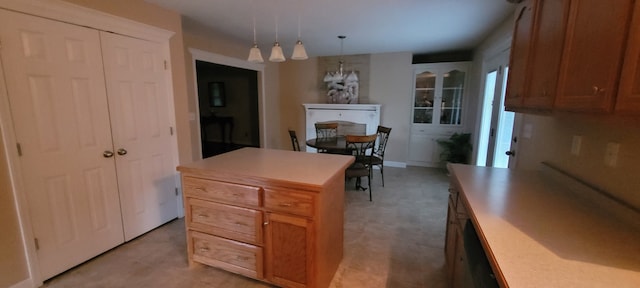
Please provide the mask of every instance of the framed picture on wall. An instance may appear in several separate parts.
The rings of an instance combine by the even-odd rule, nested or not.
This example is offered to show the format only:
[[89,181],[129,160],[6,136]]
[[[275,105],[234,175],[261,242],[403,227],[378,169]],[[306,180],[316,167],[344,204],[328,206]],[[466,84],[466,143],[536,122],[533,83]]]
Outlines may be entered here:
[[208,87],[209,99],[210,107],[225,107],[226,105],[225,91],[224,82],[210,82],[208,83]]

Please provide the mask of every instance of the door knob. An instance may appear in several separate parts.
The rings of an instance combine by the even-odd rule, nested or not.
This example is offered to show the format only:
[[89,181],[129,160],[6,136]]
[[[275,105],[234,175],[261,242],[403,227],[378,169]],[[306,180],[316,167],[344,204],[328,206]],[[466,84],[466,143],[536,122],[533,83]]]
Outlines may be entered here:
[[103,157],[105,158],[109,158],[113,157],[114,153],[112,151],[106,150],[103,153]]
[[514,157],[516,156],[516,152],[513,150],[509,151],[506,151],[505,154],[509,156],[514,156]]
[[122,148],[121,148],[117,150],[118,155],[125,155],[127,154],[127,150],[126,150]]

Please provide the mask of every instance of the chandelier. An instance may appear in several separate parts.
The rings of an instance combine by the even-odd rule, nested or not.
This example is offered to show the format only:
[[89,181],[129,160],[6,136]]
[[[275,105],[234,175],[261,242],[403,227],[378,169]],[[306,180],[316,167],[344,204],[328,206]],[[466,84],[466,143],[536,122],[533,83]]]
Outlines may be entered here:
[[327,91],[328,100],[327,98],[328,103],[353,104],[358,103],[358,94],[359,86],[358,82],[359,80],[357,74],[353,70],[348,74],[344,72],[343,43],[346,36],[340,34],[338,37],[341,43],[340,54],[338,65],[338,70],[334,71],[330,71],[325,74],[323,81],[327,83],[328,93]]
[[325,74],[323,81],[326,82],[356,82],[358,81],[358,78],[354,71],[351,71],[348,75],[344,73],[343,47],[343,42],[346,36],[342,35],[337,36],[340,40],[341,44],[340,45],[340,56],[338,64],[338,70],[334,71],[330,71]]

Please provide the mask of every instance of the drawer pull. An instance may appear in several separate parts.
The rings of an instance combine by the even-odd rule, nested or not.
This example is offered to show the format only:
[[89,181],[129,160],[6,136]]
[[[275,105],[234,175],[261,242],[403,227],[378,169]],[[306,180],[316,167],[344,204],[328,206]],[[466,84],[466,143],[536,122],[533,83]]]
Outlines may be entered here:
[[232,196],[238,198],[242,196],[242,194],[238,193],[233,193]]
[[265,226],[269,224],[269,222],[267,221],[265,222],[263,222],[263,226]]
[[203,247],[198,250],[201,252],[208,252],[211,250],[207,247]]
[[194,189],[201,192],[206,192],[206,189],[204,188],[198,187]]
[[249,257],[237,255],[236,258],[238,260],[245,261],[249,260]]
[[290,203],[279,203],[279,206],[284,207],[290,207],[293,205]]
[[238,226],[245,226],[245,223],[239,222],[235,222],[234,224]]
[[198,217],[201,218],[209,218],[209,215],[207,214],[199,214]]

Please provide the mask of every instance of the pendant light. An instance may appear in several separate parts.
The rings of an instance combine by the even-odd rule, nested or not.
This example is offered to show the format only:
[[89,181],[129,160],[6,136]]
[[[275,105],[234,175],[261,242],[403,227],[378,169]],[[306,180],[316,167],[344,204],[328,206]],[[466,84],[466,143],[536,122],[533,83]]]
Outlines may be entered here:
[[304,60],[308,59],[308,57],[304,46],[301,40],[300,41],[301,35],[301,11],[300,4],[298,4],[298,38],[293,50],[293,53],[291,59],[296,60]]
[[[343,42],[346,37],[347,36],[342,35],[338,35],[340,36],[336,36],[340,39],[340,53],[338,65],[338,70],[334,72],[327,72],[323,79],[324,82],[341,82],[345,80],[345,77],[348,77],[344,74],[343,67],[344,63],[343,56]],[[357,76],[354,72],[352,72],[353,76],[349,75],[352,78],[349,80],[353,80],[358,81]]]
[[254,42],[249,54],[248,61],[250,62],[259,63],[263,63],[264,61],[263,57],[262,57],[260,49],[258,47],[256,37],[256,25],[255,14],[254,12],[253,19],[253,37]]
[[278,16],[276,13],[275,20],[275,36],[276,34],[275,42],[272,48],[271,54],[269,58],[269,61],[274,62],[281,62],[285,61],[285,58],[281,47],[278,41]]

